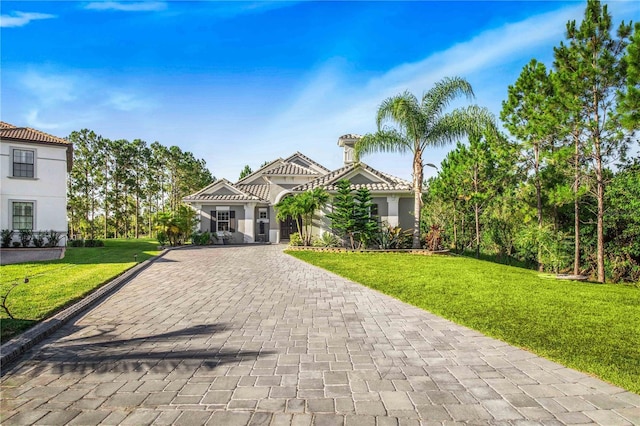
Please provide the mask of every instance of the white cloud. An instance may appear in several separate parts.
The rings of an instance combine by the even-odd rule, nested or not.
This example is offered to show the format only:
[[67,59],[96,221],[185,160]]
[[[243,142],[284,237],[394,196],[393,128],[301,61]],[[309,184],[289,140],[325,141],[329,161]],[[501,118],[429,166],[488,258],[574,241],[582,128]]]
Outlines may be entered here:
[[32,21],[39,20],[56,18],[56,15],[41,13],[25,12],[21,12],[13,12],[10,14],[6,14],[0,15],[0,27],[6,28],[11,27],[20,27],[24,26],[28,24]]
[[40,103],[46,106],[57,105],[75,100],[81,83],[78,77],[67,75],[37,72],[32,70],[25,73],[21,76],[20,81],[30,94],[39,100]]
[[133,93],[116,91],[108,96],[107,105],[117,110],[128,112],[138,110],[148,109],[153,106],[151,102],[145,100]]
[[143,11],[141,12],[150,11],[161,11],[167,9],[167,3],[155,1],[141,2],[128,2],[106,1],[101,1],[99,2],[91,2],[84,6],[85,9],[92,10],[96,10],[105,11],[103,10],[132,12]]
[[[585,7],[580,4],[486,31],[465,42],[457,44],[417,62],[399,65],[383,74],[356,85],[346,84],[345,74],[333,61],[310,75],[307,84],[285,110],[275,117],[268,129],[259,129],[256,135],[267,144],[278,141],[283,151],[294,151],[298,149],[330,167],[337,167],[341,158],[336,145],[334,149],[327,149],[327,143],[335,143],[340,135],[346,133],[367,133],[375,130],[375,112],[381,101],[390,96],[408,90],[419,96],[437,81],[447,76],[463,76],[473,83],[477,96],[476,102],[498,113],[502,94],[511,82],[501,74],[503,68],[514,61],[520,61],[523,65],[542,48],[549,50],[563,38],[566,22],[571,19],[579,19]],[[364,157],[363,161],[406,179],[410,178],[410,158],[401,155],[382,154]],[[426,153],[425,162],[439,163],[451,146]],[[290,135],[302,135],[298,140],[292,139]],[[424,173],[436,173],[426,169]]]

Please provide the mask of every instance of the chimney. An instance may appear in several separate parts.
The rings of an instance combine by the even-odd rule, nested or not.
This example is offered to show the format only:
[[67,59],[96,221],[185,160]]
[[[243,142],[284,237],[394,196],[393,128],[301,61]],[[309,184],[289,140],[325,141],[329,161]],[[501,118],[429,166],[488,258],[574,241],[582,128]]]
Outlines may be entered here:
[[343,158],[344,166],[348,166],[354,163],[355,159],[354,145],[362,136],[355,134],[347,134],[340,137],[337,145],[344,148]]

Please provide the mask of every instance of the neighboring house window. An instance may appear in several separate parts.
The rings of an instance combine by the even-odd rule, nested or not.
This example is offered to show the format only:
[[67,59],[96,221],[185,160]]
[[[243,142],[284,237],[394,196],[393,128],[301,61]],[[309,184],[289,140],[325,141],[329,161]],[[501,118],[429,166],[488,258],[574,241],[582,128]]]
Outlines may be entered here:
[[34,171],[35,169],[35,151],[31,150],[17,149],[13,149],[13,177],[26,177],[31,178],[35,177]]
[[12,202],[12,229],[15,230],[26,229],[33,230],[34,214],[34,202]]
[[370,208],[370,217],[373,217],[378,216],[378,204],[372,204]]

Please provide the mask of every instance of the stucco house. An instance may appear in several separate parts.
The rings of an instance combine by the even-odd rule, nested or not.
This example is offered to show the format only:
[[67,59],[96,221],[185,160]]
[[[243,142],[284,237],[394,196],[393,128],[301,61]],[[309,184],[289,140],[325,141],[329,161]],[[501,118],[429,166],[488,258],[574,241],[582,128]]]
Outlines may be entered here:
[[[66,140],[28,127],[19,127],[0,121],[0,165],[1,175],[0,198],[0,228],[13,230],[28,229],[35,231],[47,231],[52,230],[67,235],[67,174],[72,168],[73,146]],[[59,244],[64,245],[67,239],[62,238]]]
[[[184,198],[184,202],[196,210],[199,221],[199,229],[203,231],[232,233],[232,243],[277,242],[289,239],[290,234],[297,231],[296,221],[291,218],[284,221],[277,221],[274,206],[286,196],[321,187],[331,194],[336,194],[336,183],[344,178],[352,182],[352,188],[367,187],[372,194],[375,214],[384,222],[407,229],[413,227],[413,195],[411,183],[407,181],[376,170],[364,163],[354,161],[354,145],[361,136],[349,134],[339,137],[338,145],[343,148],[344,167],[331,171],[298,151],[285,159],[279,158],[267,164],[258,170],[236,182],[221,179],[195,193]],[[324,217],[325,211],[320,211],[314,223],[319,234],[330,230],[330,221]]]

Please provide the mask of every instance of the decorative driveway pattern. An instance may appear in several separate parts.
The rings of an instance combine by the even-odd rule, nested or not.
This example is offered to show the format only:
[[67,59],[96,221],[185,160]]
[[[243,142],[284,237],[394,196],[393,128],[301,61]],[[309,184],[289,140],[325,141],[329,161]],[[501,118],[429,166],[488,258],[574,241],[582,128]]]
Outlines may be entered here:
[[157,425],[364,425],[473,424],[640,424],[640,396],[628,392],[496,340],[299,261],[282,253],[282,246],[249,246],[198,248],[171,251],[98,306],[54,334],[12,366],[2,379],[2,424]]

